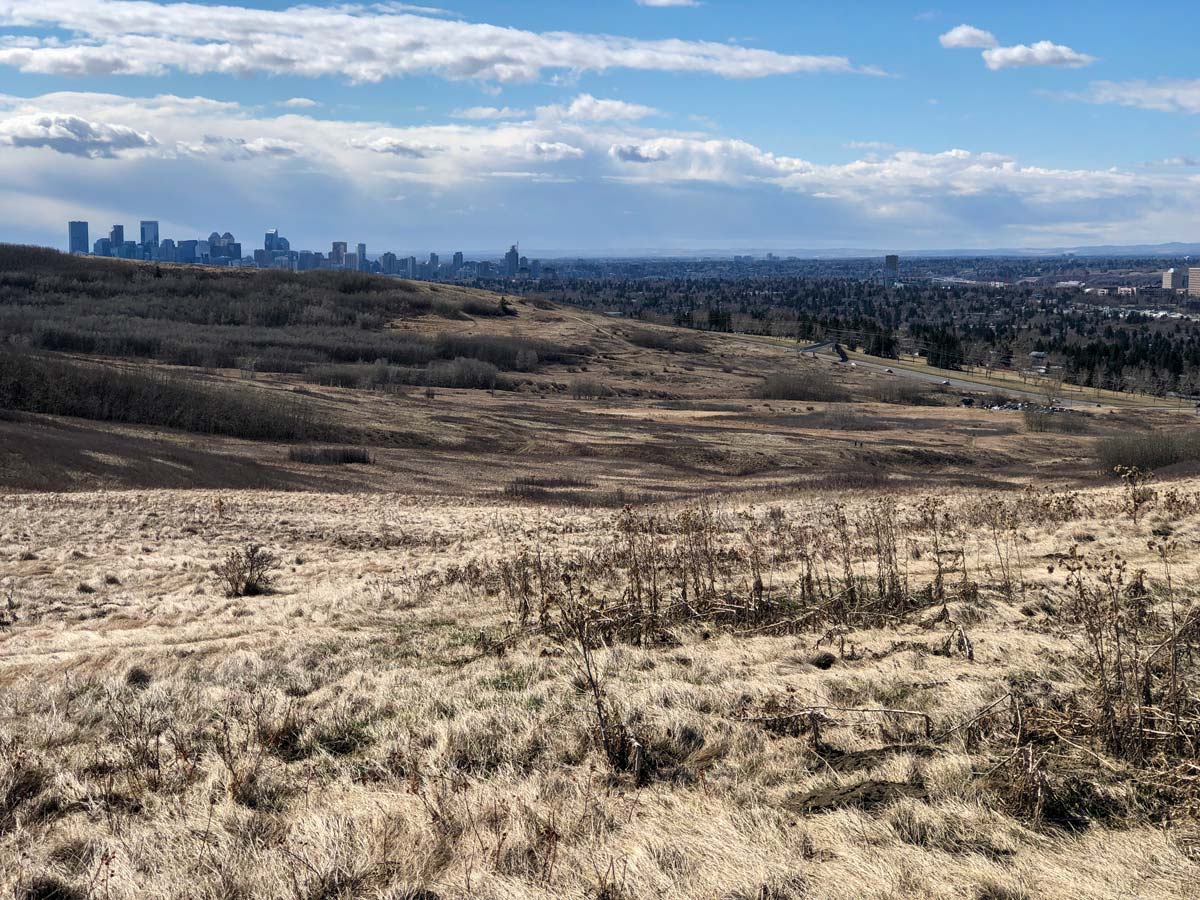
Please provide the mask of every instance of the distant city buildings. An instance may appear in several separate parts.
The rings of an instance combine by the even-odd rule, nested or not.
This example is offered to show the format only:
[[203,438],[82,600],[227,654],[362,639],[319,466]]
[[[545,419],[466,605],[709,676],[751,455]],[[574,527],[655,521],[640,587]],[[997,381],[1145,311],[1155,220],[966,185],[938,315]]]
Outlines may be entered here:
[[153,248],[159,246],[159,225],[157,221],[151,220],[144,220],[140,222],[140,241],[143,246]]
[[1163,290],[1172,291],[1180,291],[1185,290],[1188,286],[1188,276],[1187,271],[1181,268],[1170,268],[1165,271],[1163,275],[1162,286]]
[[1200,297],[1200,267],[1191,267],[1188,271],[1187,281],[1188,297]]
[[[443,265],[437,252],[430,252],[427,261],[419,262],[416,256],[402,257],[393,252],[383,252],[375,261],[368,257],[366,243],[357,242],[355,252],[349,252],[350,243],[343,241],[332,242],[329,254],[310,250],[293,250],[290,242],[276,227],[265,231],[261,248],[244,253],[242,244],[229,232],[211,232],[206,239],[184,239],[162,238],[158,220],[140,220],[138,241],[126,240],[124,225],[114,224],[107,235],[90,244],[91,255],[144,261],[214,266],[271,268],[302,272],[317,270],[357,271],[416,279],[495,278],[499,277],[537,279],[543,271],[540,261],[523,258],[514,244],[505,256],[503,267],[491,261],[469,262],[461,251],[454,252],[451,264]],[[68,225],[68,245],[70,253],[89,254],[89,222],[72,220]]]
[[900,259],[898,255],[893,254],[885,256],[884,269],[884,273],[886,278],[892,281],[898,280],[899,276],[899,269]]
[[88,223],[85,221],[72,221],[68,223],[69,248],[69,252],[73,254],[87,254],[89,249]]

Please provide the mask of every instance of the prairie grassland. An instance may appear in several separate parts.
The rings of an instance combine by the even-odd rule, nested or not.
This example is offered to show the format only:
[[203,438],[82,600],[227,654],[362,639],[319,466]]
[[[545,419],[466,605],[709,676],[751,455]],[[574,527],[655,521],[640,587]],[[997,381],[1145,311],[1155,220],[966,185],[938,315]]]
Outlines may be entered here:
[[[1200,868],[1196,775],[1195,584],[1200,536],[1200,481],[1154,487],[1133,481],[1117,488],[874,498],[854,493],[758,504],[742,500],[630,510],[387,494],[160,491],[0,495],[0,894],[22,898],[774,898],[1171,898],[1192,896]],[[255,596],[227,596],[215,571],[252,541],[278,562]],[[1133,691],[1112,673],[1138,672]]]

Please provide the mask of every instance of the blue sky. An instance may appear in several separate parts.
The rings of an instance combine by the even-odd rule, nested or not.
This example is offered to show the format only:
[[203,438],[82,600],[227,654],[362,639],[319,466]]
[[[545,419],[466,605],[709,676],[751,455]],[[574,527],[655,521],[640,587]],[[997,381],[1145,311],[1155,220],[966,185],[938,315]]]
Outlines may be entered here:
[[514,240],[540,252],[720,249],[1019,247],[1196,240],[1200,222],[1200,68],[1186,51],[1185,3],[921,3],[752,0],[457,3],[445,10],[395,4],[173,3],[133,0],[0,0],[0,209],[0,239],[63,245],[67,218],[89,219],[94,237],[112,222],[158,217],[166,234],[181,238],[229,229],[249,243],[276,224],[298,246],[322,248],[337,238],[404,252],[497,249]]

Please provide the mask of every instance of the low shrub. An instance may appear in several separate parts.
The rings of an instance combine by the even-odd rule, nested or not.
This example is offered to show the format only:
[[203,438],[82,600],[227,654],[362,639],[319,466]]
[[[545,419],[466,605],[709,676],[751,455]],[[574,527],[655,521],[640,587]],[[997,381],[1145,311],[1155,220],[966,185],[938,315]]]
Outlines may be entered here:
[[280,559],[257,544],[251,543],[243,550],[231,550],[215,570],[219,581],[227,597],[240,597],[261,595],[269,591],[274,580],[274,573],[280,568]]
[[1026,430],[1032,433],[1052,433],[1075,434],[1087,433],[1089,426],[1088,420],[1082,415],[1063,412],[1053,412],[1046,410],[1031,410],[1024,410],[1023,417]]
[[1112,472],[1119,468],[1135,468],[1147,472],[1184,462],[1200,460],[1200,433],[1190,432],[1152,430],[1147,432],[1113,435],[1100,440],[1096,447],[1096,456],[1104,471]]
[[647,329],[640,329],[624,335],[630,343],[641,348],[686,353],[697,353],[704,352],[706,348],[705,343],[695,336]]
[[206,434],[216,434],[255,440],[291,440],[320,439],[333,431],[301,403],[256,390],[208,385],[179,376],[140,369],[124,369],[102,364],[85,364],[11,351],[0,351],[0,408],[105,421],[158,426]]
[[880,402],[897,405],[916,406],[924,406],[941,405],[936,395],[925,387],[917,383],[900,379],[896,379],[880,385],[874,391],[876,397]]
[[314,465],[334,465],[367,464],[373,463],[373,458],[368,450],[361,448],[318,447],[294,447],[289,450],[289,461]]
[[570,388],[572,398],[578,400],[600,399],[611,395],[611,390],[598,379],[586,378],[577,378],[572,381]]
[[837,402],[849,399],[848,392],[834,381],[829,374],[819,371],[806,372],[779,373],[765,377],[764,382],[755,390],[755,396],[760,399],[829,402]]

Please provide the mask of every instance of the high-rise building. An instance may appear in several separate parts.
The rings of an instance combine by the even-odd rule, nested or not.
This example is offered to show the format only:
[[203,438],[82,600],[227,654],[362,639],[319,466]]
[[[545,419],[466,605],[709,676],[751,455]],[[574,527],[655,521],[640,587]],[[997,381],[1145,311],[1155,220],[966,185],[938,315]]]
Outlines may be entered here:
[[142,220],[140,223],[140,243],[147,248],[154,248],[158,246],[159,242],[159,223],[155,220]]
[[369,266],[367,256],[365,243],[357,243],[357,249],[358,269],[364,271],[369,271]]
[[348,270],[353,271],[357,271],[359,267],[359,262],[357,253],[344,253],[344,267]]
[[393,252],[384,252],[379,258],[382,273],[388,275],[395,275],[399,273],[398,264],[398,257]]
[[900,260],[898,255],[892,255],[885,256],[885,263],[884,268],[886,277],[891,280],[896,280],[899,276],[899,264]]
[[93,254],[97,256],[102,256],[107,257],[113,255],[112,246],[111,242],[109,238],[101,238],[96,240],[93,246]]
[[344,266],[346,261],[347,251],[348,246],[346,242],[333,242],[332,245],[330,259],[331,264],[335,266]]
[[71,221],[68,226],[69,236],[69,252],[73,254],[87,254],[89,246],[88,223],[85,221]]
[[462,270],[464,261],[464,254],[460,251],[454,253],[452,267],[452,271],[455,275]]
[[1180,268],[1170,268],[1163,273],[1162,288],[1169,291],[1177,291],[1187,289],[1189,281],[1187,271]]
[[506,262],[505,274],[509,277],[515,277],[519,271],[520,265],[520,254],[518,249],[518,245],[513,245],[505,256],[505,264]]
[[124,229],[123,225],[113,225],[110,231],[109,236],[110,243],[115,253],[123,247],[125,241],[124,236]]
[[277,243],[279,238],[278,229],[274,228],[265,233],[264,242],[264,249],[268,252],[274,252],[277,248]]
[[1193,297],[1200,297],[1200,267],[1191,267],[1188,272],[1187,286],[1188,290],[1188,296]]
[[429,256],[428,265],[429,267],[430,277],[437,277],[439,271],[440,261],[438,254],[431,252]]
[[179,263],[188,264],[193,264],[198,261],[200,241],[194,240],[185,240],[178,243],[176,251],[176,258]]

